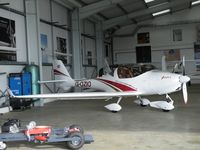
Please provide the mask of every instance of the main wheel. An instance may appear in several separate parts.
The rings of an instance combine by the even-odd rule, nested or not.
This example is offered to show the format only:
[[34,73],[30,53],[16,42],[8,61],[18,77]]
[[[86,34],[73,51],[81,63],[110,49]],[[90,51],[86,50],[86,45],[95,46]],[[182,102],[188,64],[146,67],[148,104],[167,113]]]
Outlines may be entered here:
[[79,129],[79,131],[83,134],[84,133],[84,129],[79,125],[73,124],[75,125],[72,125],[68,128],[70,129],[74,129],[75,128]]
[[84,144],[85,143],[83,134],[80,132],[73,132],[67,137],[72,139],[70,140],[72,141],[67,141],[67,147],[71,149],[72,150],[77,150],[81,148]]
[[6,150],[7,146],[4,142],[0,142],[0,150]]
[[169,112],[171,110],[162,109],[163,112]]

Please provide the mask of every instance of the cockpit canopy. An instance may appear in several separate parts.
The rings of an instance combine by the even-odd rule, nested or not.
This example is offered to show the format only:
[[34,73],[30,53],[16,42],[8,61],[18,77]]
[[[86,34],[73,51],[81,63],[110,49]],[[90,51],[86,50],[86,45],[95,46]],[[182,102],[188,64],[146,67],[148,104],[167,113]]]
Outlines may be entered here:
[[156,67],[152,65],[148,64],[149,65],[145,64],[141,64],[136,66],[134,65],[118,66],[116,69],[117,73],[116,73],[119,78],[130,78],[135,77],[141,74],[151,70],[156,69]]

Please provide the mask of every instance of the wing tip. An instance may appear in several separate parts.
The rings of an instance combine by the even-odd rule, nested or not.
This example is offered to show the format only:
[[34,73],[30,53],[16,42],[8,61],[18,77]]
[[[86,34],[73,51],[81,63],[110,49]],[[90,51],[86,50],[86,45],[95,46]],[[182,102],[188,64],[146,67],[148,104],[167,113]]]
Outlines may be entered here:
[[7,89],[7,90],[9,97],[14,98],[15,96],[12,91],[8,88]]

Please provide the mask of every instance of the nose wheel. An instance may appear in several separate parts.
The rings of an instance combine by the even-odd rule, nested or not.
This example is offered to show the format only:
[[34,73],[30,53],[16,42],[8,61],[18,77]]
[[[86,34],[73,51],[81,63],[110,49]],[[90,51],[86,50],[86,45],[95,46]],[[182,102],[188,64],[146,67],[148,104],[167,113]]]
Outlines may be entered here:
[[166,94],[166,99],[167,99],[169,103],[173,105],[174,102],[168,94]]
[[169,112],[169,111],[174,109],[174,105],[173,104],[174,102],[168,94],[166,94],[166,97],[167,101],[158,101],[150,102],[150,106],[156,108],[163,110],[165,112]]
[[173,109],[174,109],[174,105],[173,104],[174,102],[168,94],[166,94],[166,96],[167,102],[166,100],[164,101],[165,100],[161,101],[154,101],[150,102],[148,99],[144,98],[138,97],[140,99],[135,100],[134,102],[139,105],[143,107],[149,106],[159,109],[163,110],[164,112],[168,112]]

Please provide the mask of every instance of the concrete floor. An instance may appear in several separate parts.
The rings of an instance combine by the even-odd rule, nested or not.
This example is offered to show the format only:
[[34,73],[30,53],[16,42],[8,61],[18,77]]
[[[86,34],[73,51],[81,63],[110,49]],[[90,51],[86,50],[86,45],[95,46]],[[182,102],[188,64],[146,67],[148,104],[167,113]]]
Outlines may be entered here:
[[[200,85],[193,85],[188,89],[189,93],[189,101],[187,105],[184,104],[182,100],[182,93],[180,92],[170,95],[175,101],[175,109],[169,112],[165,112],[152,108],[142,108],[133,103],[133,99],[124,99],[121,103],[123,108],[121,112],[113,114],[107,111],[103,106],[109,103],[101,100],[63,101],[59,101],[50,103],[41,108],[33,108],[20,112],[11,112],[0,116],[2,124],[5,118],[18,118],[22,120],[24,124],[28,124],[28,121],[35,120],[38,125],[50,125],[60,127],[68,126],[72,124],[79,124],[84,128],[85,132],[93,135],[95,142],[84,146],[81,150],[134,150],[175,150],[179,149],[184,150],[200,150]],[[25,142],[22,143],[18,142],[13,142],[11,143],[7,143],[9,150],[13,150],[17,149],[24,150],[40,149],[47,150],[59,150],[66,149],[65,144],[37,144]],[[158,96],[150,96],[150,100],[160,100],[164,97]]]

